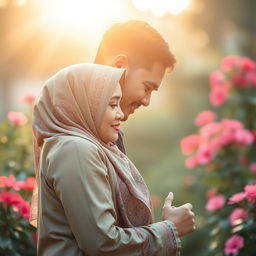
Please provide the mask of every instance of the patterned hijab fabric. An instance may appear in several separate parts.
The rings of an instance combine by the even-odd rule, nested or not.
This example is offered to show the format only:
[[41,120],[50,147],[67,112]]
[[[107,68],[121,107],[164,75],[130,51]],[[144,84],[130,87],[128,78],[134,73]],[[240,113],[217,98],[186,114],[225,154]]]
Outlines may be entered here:
[[153,213],[149,193],[143,179],[137,169],[127,157],[112,143],[105,144],[100,138],[98,134],[108,103],[125,70],[96,64],[85,63],[70,66],[63,69],[46,81],[39,96],[36,101],[33,112],[34,157],[36,181],[32,199],[30,222],[32,225],[37,226],[38,209],[38,187],[40,183],[39,177],[40,167],[40,158],[44,140],[51,137],[61,135],[78,136],[90,141],[99,147],[104,151],[109,162],[113,167],[115,171],[116,181],[115,194],[118,217],[118,224],[124,227],[136,227],[153,223]]

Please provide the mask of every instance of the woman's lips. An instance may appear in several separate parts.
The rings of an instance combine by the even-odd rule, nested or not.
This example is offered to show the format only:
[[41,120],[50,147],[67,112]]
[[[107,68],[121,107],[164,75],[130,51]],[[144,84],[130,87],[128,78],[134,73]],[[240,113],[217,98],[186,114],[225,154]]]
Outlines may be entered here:
[[120,130],[120,123],[118,124],[111,125],[112,129],[113,127],[118,133]]

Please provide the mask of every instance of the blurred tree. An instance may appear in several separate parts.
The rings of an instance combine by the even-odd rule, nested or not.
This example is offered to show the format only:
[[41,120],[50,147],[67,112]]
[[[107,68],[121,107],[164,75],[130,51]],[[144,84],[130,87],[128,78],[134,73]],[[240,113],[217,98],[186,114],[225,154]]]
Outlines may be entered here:
[[255,17],[256,3],[254,0],[247,0],[243,1],[239,0],[227,0],[223,1],[219,0],[194,0],[194,2],[202,6],[203,10],[190,16],[189,23],[192,28],[196,27],[200,27],[206,31],[210,37],[210,44],[216,48],[216,50],[221,52],[222,56],[229,54],[235,54],[249,56],[255,59],[256,55],[256,24],[254,21]]

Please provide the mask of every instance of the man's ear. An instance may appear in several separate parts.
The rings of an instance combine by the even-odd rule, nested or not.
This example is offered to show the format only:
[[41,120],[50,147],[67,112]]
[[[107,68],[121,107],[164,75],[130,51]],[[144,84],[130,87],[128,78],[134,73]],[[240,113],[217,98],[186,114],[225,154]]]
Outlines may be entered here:
[[128,68],[129,64],[129,63],[127,55],[123,54],[118,54],[120,55],[115,56],[113,60],[112,65],[113,67],[122,68]]

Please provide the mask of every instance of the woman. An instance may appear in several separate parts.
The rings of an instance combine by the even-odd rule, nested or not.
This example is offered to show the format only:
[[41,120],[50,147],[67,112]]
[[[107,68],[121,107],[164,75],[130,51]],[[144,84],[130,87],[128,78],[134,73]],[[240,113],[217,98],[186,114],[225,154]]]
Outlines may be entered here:
[[119,82],[125,70],[94,64],[78,64],[63,69],[47,81],[35,105],[33,115],[33,126],[36,175],[39,191],[35,187],[32,204],[31,221],[36,226],[38,221],[38,255],[50,256],[55,255],[69,256],[82,255],[131,255],[179,255],[180,243],[174,224],[168,220],[153,224],[153,212],[149,194],[146,186],[139,172],[131,162],[113,143],[118,137],[119,126],[123,115],[119,105],[121,96],[121,91]]

